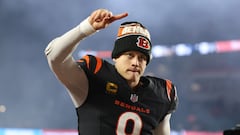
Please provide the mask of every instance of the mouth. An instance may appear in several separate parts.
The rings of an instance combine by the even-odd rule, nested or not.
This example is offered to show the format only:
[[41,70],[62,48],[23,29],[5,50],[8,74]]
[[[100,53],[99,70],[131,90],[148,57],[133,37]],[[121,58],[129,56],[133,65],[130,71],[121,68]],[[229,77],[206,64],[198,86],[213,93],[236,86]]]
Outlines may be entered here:
[[126,71],[136,73],[140,74],[140,70],[134,69],[129,69]]

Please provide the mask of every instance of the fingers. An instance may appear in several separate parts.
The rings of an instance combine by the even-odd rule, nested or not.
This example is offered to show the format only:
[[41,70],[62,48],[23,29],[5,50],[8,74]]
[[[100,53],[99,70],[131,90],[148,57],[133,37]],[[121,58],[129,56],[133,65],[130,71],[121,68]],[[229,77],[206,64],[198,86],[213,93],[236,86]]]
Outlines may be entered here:
[[100,22],[106,19],[110,19],[108,18],[112,17],[112,12],[109,11],[105,9],[98,9],[100,10],[95,10],[97,11],[93,12],[91,16],[92,16],[92,20],[96,22]]
[[128,16],[128,13],[123,13],[121,14],[115,15],[109,18],[109,23],[111,23],[117,20],[119,20]]
[[109,11],[105,9],[99,9],[95,11],[90,15],[89,20],[90,23],[96,30],[101,29],[106,27],[111,23],[115,21],[123,18],[129,15],[127,14],[129,13],[124,13],[116,15],[113,15],[112,12]]

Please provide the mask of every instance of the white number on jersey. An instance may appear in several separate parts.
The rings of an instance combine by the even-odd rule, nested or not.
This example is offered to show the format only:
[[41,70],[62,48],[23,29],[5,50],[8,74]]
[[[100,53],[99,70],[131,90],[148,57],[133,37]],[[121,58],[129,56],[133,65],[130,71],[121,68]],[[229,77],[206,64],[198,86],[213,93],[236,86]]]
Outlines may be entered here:
[[[143,126],[141,117],[136,113],[132,112],[127,112],[123,113],[122,115],[120,115],[117,125],[116,134],[119,135],[140,135],[141,133],[142,126]],[[126,127],[129,121],[132,121],[133,122],[133,126],[132,133],[128,134],[127,132],[126,134]]]

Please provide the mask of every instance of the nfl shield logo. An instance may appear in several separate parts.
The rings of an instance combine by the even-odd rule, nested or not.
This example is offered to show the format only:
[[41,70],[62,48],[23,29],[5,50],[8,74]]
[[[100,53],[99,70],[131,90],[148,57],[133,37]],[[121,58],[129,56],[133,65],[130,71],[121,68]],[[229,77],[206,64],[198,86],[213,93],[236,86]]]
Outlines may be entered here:
[[134,103],[138,101],[138,96],[135,94],[131,94],[130,100]]

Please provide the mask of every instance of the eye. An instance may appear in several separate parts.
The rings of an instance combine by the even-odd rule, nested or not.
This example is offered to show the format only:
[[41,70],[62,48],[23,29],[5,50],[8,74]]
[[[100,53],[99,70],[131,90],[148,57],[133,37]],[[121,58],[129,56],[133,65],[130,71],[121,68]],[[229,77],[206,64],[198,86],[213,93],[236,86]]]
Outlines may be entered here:
[[139,58],[140,61],[147,61],[147,57],[144,55],[140,55]]
[[124,55],[126,55],[130,58],[134,57],[134,54],[130,52],[128,52]]

